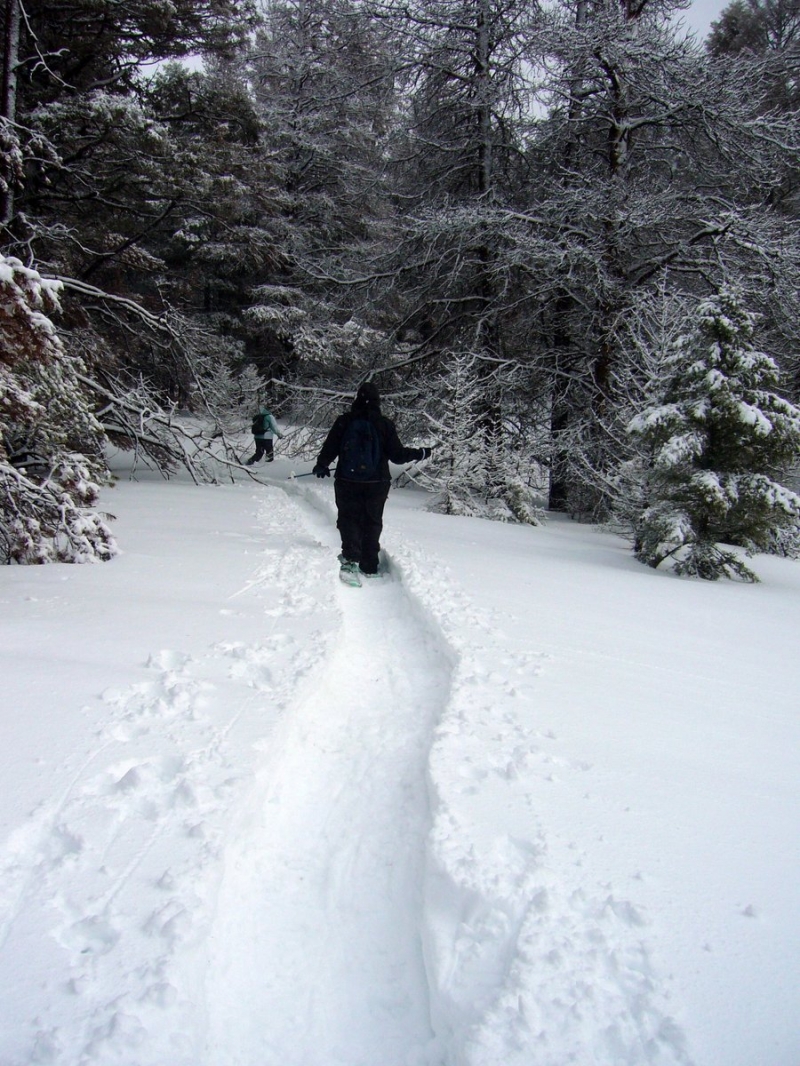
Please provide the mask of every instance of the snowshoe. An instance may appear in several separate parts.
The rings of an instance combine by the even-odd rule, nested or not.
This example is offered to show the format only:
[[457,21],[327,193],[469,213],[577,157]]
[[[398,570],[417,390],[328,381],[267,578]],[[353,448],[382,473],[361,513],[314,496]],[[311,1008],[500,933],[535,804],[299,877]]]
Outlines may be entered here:
[[340,567],[339,576],[341,581],[346,584],[353,587],[361,587],[360,571],[357,563],[347,560],[343,560]]

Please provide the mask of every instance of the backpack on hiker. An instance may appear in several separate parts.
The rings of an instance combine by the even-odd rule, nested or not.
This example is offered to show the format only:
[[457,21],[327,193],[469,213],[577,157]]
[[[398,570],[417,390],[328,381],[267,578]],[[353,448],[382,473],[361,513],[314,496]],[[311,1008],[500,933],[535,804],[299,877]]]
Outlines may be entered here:
[[340,446],[337,476],[346,480],[361,481],[371,481],[380,480],[380,471],[382,455],[380,435],[374,423],[369,418],[352,418],[345,429]]
[[268,427],[268,416],[261,412],[260,412],[253,417],[251,425],[251,431],[253,435],[258,436],[264,434]]

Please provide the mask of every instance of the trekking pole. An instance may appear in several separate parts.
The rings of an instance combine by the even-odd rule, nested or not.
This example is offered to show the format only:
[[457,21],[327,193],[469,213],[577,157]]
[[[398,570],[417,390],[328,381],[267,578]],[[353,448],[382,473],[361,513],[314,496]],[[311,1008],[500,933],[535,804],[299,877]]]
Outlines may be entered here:
[[287,480],[294,480],[298,478],[304,477],[313,476],[313,471],[300,474],[291,473],[288,477]]

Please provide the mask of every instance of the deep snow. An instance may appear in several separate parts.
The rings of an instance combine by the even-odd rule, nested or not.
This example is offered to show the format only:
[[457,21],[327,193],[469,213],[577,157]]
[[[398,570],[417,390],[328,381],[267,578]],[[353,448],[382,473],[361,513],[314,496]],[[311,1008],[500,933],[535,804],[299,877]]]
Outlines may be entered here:
[[553,517],[540,529],[429,515],[421,492],[393,491],[386,514],[387,577],[353,590],[338,583],[331,484],[287,479],[292,465],[281,459],[259,471],[267,483],[203,487],[157,480],[123,481],[103,496],[124,554],[105,565],[4,568],[0,581],[0,754],[3,784],[0,845],[0,1065],[255,1066],[633,1066],[652,1063],[703,1066],[796,1066],[800,1061],[797,660],[800,564],[759,556],[759,586],[690,581],[640,567],[620,539]]

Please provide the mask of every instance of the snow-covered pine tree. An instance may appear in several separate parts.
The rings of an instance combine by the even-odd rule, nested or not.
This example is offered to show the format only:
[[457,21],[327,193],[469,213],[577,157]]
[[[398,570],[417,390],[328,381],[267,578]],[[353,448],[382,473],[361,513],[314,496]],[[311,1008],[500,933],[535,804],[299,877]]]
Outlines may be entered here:
[[644,444],[650,459],[643,473],[642,497],[646,504],[634,525],[636,558],[654,568],[671,558],[676,572],[714,580],[724,575],[754,582],[756,576],[729,546],[743,547],[747,553],[769,549],[777,530],[800,529],[800,497],[781,483],[800,453],[800,410],[778,394],[779,374],[775,360],[753,347],[754,319],[733,291],[725,291],[699,304],[693,327],[678,341],[666,360],[667,382],[661,402],[632,419],[628,430]]
[[436,494],[429,509],[446,514],[486,517],[495,520],[539,524],[542,513],[531,489],[515,471],[509,468],[507,449],[501,433],[493,433],[484,420],[484,387],[475,353],[461,351],[449,355],[448,370],[440,377],[439,416],[430,418],[434,433],[439,443],[431,461],[415,479]]
[[439,416],[431,418],[432,429],[439,443],[431,461],[420,474],[419,481],[436,494],[429,509],[443,514],[472,516],[485,514],[485,498],[487,475],[484,432],[480,424],[480,388],[475,371],[475,356],[471,353],[460,352],[451,354],[446,371],[439,380]]
[[679,26],[680,0],[639,3],[555,1],[540,7],[540,31],[529,38],[528,67],[544,78],[540,100],[552,102],[531,125],[528,152],[537,180],[528,184],[528,203],[515,214],[521,225],[504,230],[538,306],[530,317],[529,357],[551,378],[552,416],[551,508],[602,520],[616,502],[609,491],[617,465],[626,458],[625,429],[629,389],[645,373],[630,335],[641,308],[664,279],[671,293],[696,302],[696,278],[705,277],[716,287],[735,277],[751,310],[760,312],[763,343],[788,374],[797,354],[798,292],[797,192],[798,122],[773,108],[771,83],[778,56],[757,61],[727,55],[723,62],[710,62]]
[[[278,191],[284,228],[274,242],[274,264],[249,291],[253,301],[243,317],[249,355],[264,377],[294,381],[302,390],[337,387],[341,380],[360,380],[359,361],[367,347],[376,346],[384,363],[388,354],[382,326],[374,328],[382,315],[367,318],[359,311],[366,294],[354,280],[371,269],[365,265],[374,254],[372,226],[382,227],[394,208],[387,189],[386,141],[394,113],[393,73],[396,61],[385,29],[352,0],[276,0],[264,6],[248,67],[255,108],[262,128],[260,142],[270,157],[278,160]],[[372,358],[364,372],[378,365]]]
[[58,308],[57,287],[17,260],[0,255],[0,560],[6,563],[84,562],[111,558],[117,548],[104,516],[91,509],[98,499],[98,483],[109,477],[102,455],[104,431],[92,414],[78,376],[82,368],[76,359],[67,359],[49,315]]
[[502,432],[494,432],[486,446],[490,474],[487,486],[491,488],[487,501],[488,517],[497,521],[505,521],[533,525],[541,525],[544,519],[541,494],[533,485],[529,476],[523,476],[522,467],[535,471],[531,459],[515,453],[509,442],[506,425],[502,424]]
[[714,56],[738,55],[745,52],[755,55],[763,55],[769,51],[776,52],[789,51],[800,39],[800,4],[795,0],[731,0],[721,11],[718,19],[712,22],[706,42],[706,50]]

